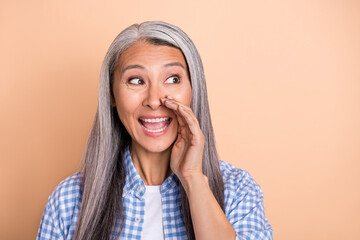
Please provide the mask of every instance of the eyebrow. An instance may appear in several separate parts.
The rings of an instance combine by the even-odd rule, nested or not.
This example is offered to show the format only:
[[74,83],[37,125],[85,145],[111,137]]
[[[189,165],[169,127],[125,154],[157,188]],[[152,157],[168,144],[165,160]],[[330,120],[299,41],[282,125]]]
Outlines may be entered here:
[[184,69],[185,71],[185,67],[183,66],[184,65],[179,62],[172,62],[167,64],[166,64],[162,67],[164,68],[174,66],[178,66]]
[[[122,73],[123,73],[128,70],[133,69],[140,69],[144,70],[145,68],[143,66],[136,64],[132,65],[129,65],[125,67],[122,71]],[[174,66],[178,66],[184,69],[185,71],[185,67],[179,62],[170,62],[172,63],[168,63],[164,65],[163,64],[163,68],[171,67]]]
[[141,69],[145,69],[143,66],[136,64],[132,65],[129,65],[125,67],[122,71],[122,73],[123,73],[128,70],[137,68]]

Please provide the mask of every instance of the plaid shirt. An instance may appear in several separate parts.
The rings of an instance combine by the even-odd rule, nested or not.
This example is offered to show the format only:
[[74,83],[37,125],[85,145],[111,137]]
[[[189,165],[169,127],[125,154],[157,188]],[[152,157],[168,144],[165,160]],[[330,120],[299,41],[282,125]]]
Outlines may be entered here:
[[[272,239],[272,235],[273,231],[264,214],[263,195],[261,188],[245,170],[238,169],[226,162],[220,161],[220,165],[224,182],[225,213],[227,218],[236,232],[236,240],[255,239]],[[81,177],[78,172],[63,181],[59,184],[49,198],[39,228],[37,239],[44,240],[52,239],[63,240],[68,240],[72,239],[77,223],[82,198],[80,185]],[[120,239],[132,240],[141,239],[142,226],[144,221],[145,209],[145,202],[144,198],[145,186],[143,181],[137,172],[132,162],[128,147],[124,155],[124,163],[126,170],[126,179],[123,191],[123,205],[124,225],[122,230]],[[162,213],[164,236],[166,240],[187,239],[185,227],[181,215],[179,181],[174,173],[161,184]],[[119,228],[119,224],[117,224],[115,230]]]

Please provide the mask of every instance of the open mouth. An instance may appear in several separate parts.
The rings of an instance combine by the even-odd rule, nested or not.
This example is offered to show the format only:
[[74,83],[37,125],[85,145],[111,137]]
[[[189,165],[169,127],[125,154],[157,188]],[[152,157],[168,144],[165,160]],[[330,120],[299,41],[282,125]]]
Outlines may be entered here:
[[162,117],[158,118],[139,118],[139,122],[142,127],[148,132],[153,133],[158,133],[163,131],[168,127],[172,120],[171,118],[167,117]]

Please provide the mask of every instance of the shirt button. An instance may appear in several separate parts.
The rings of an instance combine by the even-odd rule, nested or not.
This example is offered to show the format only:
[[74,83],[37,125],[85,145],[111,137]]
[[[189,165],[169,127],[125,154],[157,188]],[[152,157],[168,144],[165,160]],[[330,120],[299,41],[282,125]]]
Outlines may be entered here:
[[137,189],[137,192],[141,192],[143,189],[140,185]]
[[140,222],[141,218],[137,216],[136,218],[135,216],[135,222],[138,223]]
[[127,194],[127,192],[129,191],[125,190],[124,189],[123,194]]

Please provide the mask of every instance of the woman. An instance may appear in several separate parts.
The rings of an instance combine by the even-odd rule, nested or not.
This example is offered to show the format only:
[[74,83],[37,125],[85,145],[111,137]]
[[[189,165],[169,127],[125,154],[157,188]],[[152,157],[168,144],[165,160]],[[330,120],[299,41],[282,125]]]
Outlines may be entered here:
[[162,22],[145,22],[139,25],[132,25],[120,33],[111,45],[105,58],[100,76],[98,108],[85,153],[82,171],[66,179],[58,186],[50,197],[39,228],[38,239],[218,239],[272,239],[272,229],[264,214],[263,197],[261,189],[248,173],[218,159],[209,111],[204,73],[200,57],[193,43],[185,33],[173,25]]

